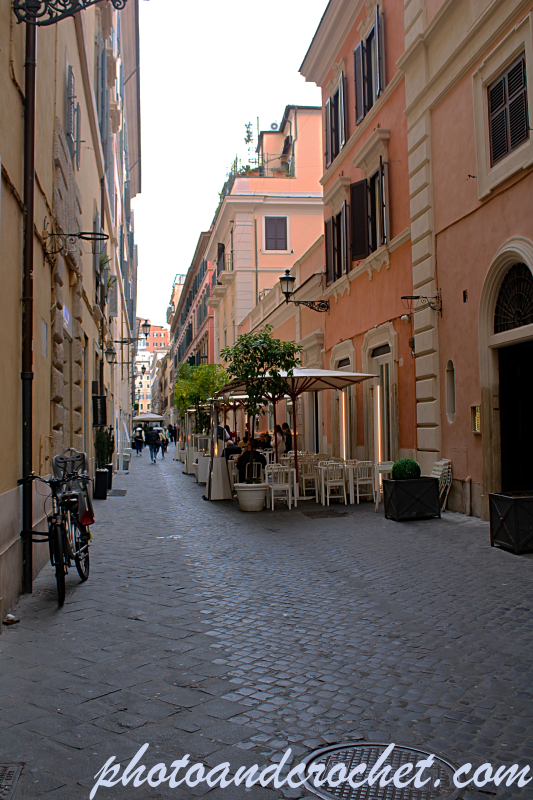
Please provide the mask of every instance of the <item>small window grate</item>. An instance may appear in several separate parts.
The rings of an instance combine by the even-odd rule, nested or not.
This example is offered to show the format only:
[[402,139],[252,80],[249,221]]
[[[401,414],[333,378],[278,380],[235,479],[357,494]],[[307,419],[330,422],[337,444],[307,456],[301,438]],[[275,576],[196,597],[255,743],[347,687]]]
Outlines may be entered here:
[[502,283],[495,308],[494,332],[499,333],[533,323],[533,276],[528,266],[523,263],[516,263],[507,272]]

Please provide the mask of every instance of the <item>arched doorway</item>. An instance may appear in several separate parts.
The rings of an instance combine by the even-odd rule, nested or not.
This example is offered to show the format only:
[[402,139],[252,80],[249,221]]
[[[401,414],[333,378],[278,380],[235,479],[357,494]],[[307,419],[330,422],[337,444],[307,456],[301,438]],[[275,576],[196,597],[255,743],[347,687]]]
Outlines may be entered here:
[[505,243],[496,256],[488,272],[480,299],[479,333],[481,405],[481,428],[483,448],[483,517],[488,518],[488,493],[533,488],[533,469],[530,456],[533,446],[533,431],[530,423],[533,386],[533,243],[525,238],[516,237]]
[[[533,340],[498,347],[501,453],[501,475],[502,491],[525,491],[533,488],[533,467],[531,455],[533,451],[533,426],[531,422],[531,413],[533,393]],[[518,261],[509,268],[503,279],[496,304],[494,320],[494,335],[512,331],[533,324],[533,275],[526,264]]]

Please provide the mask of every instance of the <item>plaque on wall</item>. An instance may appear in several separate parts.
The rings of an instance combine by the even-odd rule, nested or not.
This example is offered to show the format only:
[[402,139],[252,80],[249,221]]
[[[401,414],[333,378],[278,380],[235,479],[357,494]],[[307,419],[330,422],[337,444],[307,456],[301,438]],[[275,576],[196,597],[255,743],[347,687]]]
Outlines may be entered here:
[[107,427],[107,408],[106,397],[105,395],[101,396],[96,395],[92,397],[93,403],[93,427]]

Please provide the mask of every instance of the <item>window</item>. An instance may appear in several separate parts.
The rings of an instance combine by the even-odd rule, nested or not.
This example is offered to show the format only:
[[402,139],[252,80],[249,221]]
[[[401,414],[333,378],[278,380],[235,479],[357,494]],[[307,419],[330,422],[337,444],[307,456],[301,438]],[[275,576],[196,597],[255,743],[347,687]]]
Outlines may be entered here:
[[326,264],[326,282],[328,286],[348,272],[350,268],[349,248],[349,208],[347,203],[343,202],[340,212],[325,222]]
[[351,231],[351,257],[354,261],[364,259],[371,253],[388,242],[386,206],[387,202],[387,169],[382,156],[380,156],[378,170],[369,178],[350,185]]
[[71,157],[75,159],[77,169],[80,170],[81,150],[81,113],[80,104],[76,102],[76,95],[74,71],[72,67],[68,65],[67,76],[66,99],[65,122],[65,133],[69,150]]
[[265,250],[284,251],[288,250],[287,239],[287,217],[265,217]]
[[329,167],[346,142],[347,138],[346,112],[345,99],[345,77],[343,71],[341,73],[335,93],[326,101],[325,108],[325,151],[326,169]]
[[383,91],[385,83],[383,36],[384,31],[383,16],[379,10],[379,5],[376,5],[374,25],[366,38],[354,49],[355,113],[357,126],[362,121]]
[[529,137],[525,57],[523,54],[519,59],[512,64],[488,89],[490,151],[491,157],[491,165],[494,165],[518,147]]

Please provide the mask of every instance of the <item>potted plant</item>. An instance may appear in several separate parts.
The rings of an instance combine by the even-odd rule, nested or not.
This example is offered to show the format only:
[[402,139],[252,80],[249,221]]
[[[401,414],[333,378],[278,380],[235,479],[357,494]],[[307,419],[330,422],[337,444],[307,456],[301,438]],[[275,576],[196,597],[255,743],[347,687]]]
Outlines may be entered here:
[[533,491],[489,493],[490,522],[490,538],[491,546],[497,545],[510,550],[515,554],[533,550]]
[[94,486],[94,498],[101,500],[107,499],[107,495],[109,475],[108,471],[106,467],[108,451],[108,439],[106,430],[102,428],[97,428],[95,434],[95,450],[96,466]]
[[106,462],[104,466],[108,473],[108,484],[107,486],[108,490],[112,489],[113,475],[113,457],[115,450],[115,442],[113,429],[111,425],[105,432],[106,442]]
[[[300,361],[297,354],[302,348],[293,342],[285,342],[271,337],[272,326],[267,325],[261,330],[240,335],[234,345],[221,351],[221,355],[228,363],[228,374],[244,384],[247,397],[245,406],[248,416],[248,420],[252,419],[252,430],[248,432],[250,440],[255,439],[255,421],[265,404],[266,395],[279,399],[283,394],[285,384],[280,374],[283,370],[289,376]],[[257,478],[250,478],[244,483],[234,484],[241,510],[246,511],[259,511],[264,507],[268,486]],[[250,460],[252,475],[254,459],[252,449]]]
[[415,520],[441,516],[438,478],[422,477],[420,465],[412,459],[399,459],[392,467],[390,479],[383,479],[384,501],[384,509],[385,517],[397,521]]

